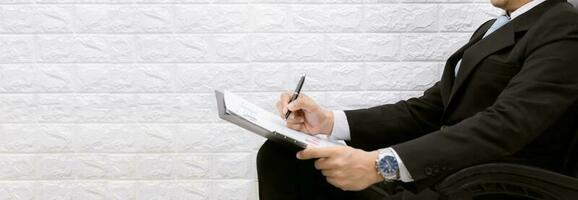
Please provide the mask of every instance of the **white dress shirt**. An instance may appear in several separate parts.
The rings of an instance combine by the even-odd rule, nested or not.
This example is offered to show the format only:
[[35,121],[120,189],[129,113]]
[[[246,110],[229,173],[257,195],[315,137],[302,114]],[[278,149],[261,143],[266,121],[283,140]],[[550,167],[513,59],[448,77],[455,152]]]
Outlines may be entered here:
[[[338,140],[351,140],[351,135],[347,118],[344,111],[333,111],[334,117],[334,126],[331,134],[329,139]],[[388,147],[393,151],[398,162],[400,175],[400,180],[403,182],[412,182],[413,178],[407,169],[402,160],[397,154],[394,148]],[[510,14],[511,20],[523,14],[546,0],[534,0],[519,8]]]

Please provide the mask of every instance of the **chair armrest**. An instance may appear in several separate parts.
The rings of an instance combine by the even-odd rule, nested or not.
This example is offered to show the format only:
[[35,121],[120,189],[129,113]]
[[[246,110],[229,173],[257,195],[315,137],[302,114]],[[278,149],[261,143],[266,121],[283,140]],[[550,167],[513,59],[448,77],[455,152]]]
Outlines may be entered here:
[[479,197],[499,194],[531,199],[576,199],[578,196],[578,179],[538,168],[515,164],[497,163],[483,164],[467,168],[450,175],[434,187],[444,197],[450,199],[470,199],[473,197]]

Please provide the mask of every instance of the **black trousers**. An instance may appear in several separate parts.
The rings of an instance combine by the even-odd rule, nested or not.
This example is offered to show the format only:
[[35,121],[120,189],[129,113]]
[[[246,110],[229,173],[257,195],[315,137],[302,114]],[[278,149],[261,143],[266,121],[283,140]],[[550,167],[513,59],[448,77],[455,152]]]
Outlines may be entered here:
[[257,156],[257,165],[259,184],[259,194],[260,200],[323,200],[327,199],[334,200],[342,200],[361,199],[365,200],[380,199],[389,199],[384,194],[370,188],[359,192],[344,191],[329,184],[325,179],[321,172],[315,169],[314,164],[314,160],[308,160],[304,161],[296,159],[296,154],[299,150],[298,148],[284,145],[270,141],[267,141],[262,145]]

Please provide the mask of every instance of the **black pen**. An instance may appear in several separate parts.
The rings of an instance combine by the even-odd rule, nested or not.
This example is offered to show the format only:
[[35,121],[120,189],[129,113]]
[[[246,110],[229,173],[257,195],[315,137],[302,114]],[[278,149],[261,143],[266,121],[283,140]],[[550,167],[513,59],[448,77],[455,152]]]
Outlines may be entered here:
[[[295,90],[289,102],[287,103],[290,103],[298,98],[299,95],[305,80],[306,74],[302,75],[296,89]],[[287,120],[291,113],[292,112],[288,110],[285,116],[285,120],[286,118]]]

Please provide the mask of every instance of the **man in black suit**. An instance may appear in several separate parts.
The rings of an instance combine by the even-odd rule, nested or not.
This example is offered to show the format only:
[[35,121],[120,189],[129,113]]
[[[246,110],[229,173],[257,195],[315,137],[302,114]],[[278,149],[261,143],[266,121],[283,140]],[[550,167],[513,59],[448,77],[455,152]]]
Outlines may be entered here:
[[287,104],[290,94],[284,93],[277,105],[282,117],[289,109],[294,113],[287,121],[287,127],[312,134],[325,134],[338,139],[346,139],[348,147],[313,148],[302,151],[267,141],[261,148],[258,155],[258,174],[261,200],[276,199],[351,199],[357,197],[361,199],[381,198],[369,191],[368,187],[380,182],[399,183],[409,190],[420,191],[434,184],[451,173],[472,165],[488,162],[512,162],[535,166],[564,173],[562,158],[578,125],[578,12],[564,0],[492,0],[493,5],[505,10],[506,14],[481,25],[468,42],[448,59],[441,80],[424,92],[423,96],[391,104],[365,109],[346,111],[329,111],[319,106],[310,98],[303,94],[294,102]]

